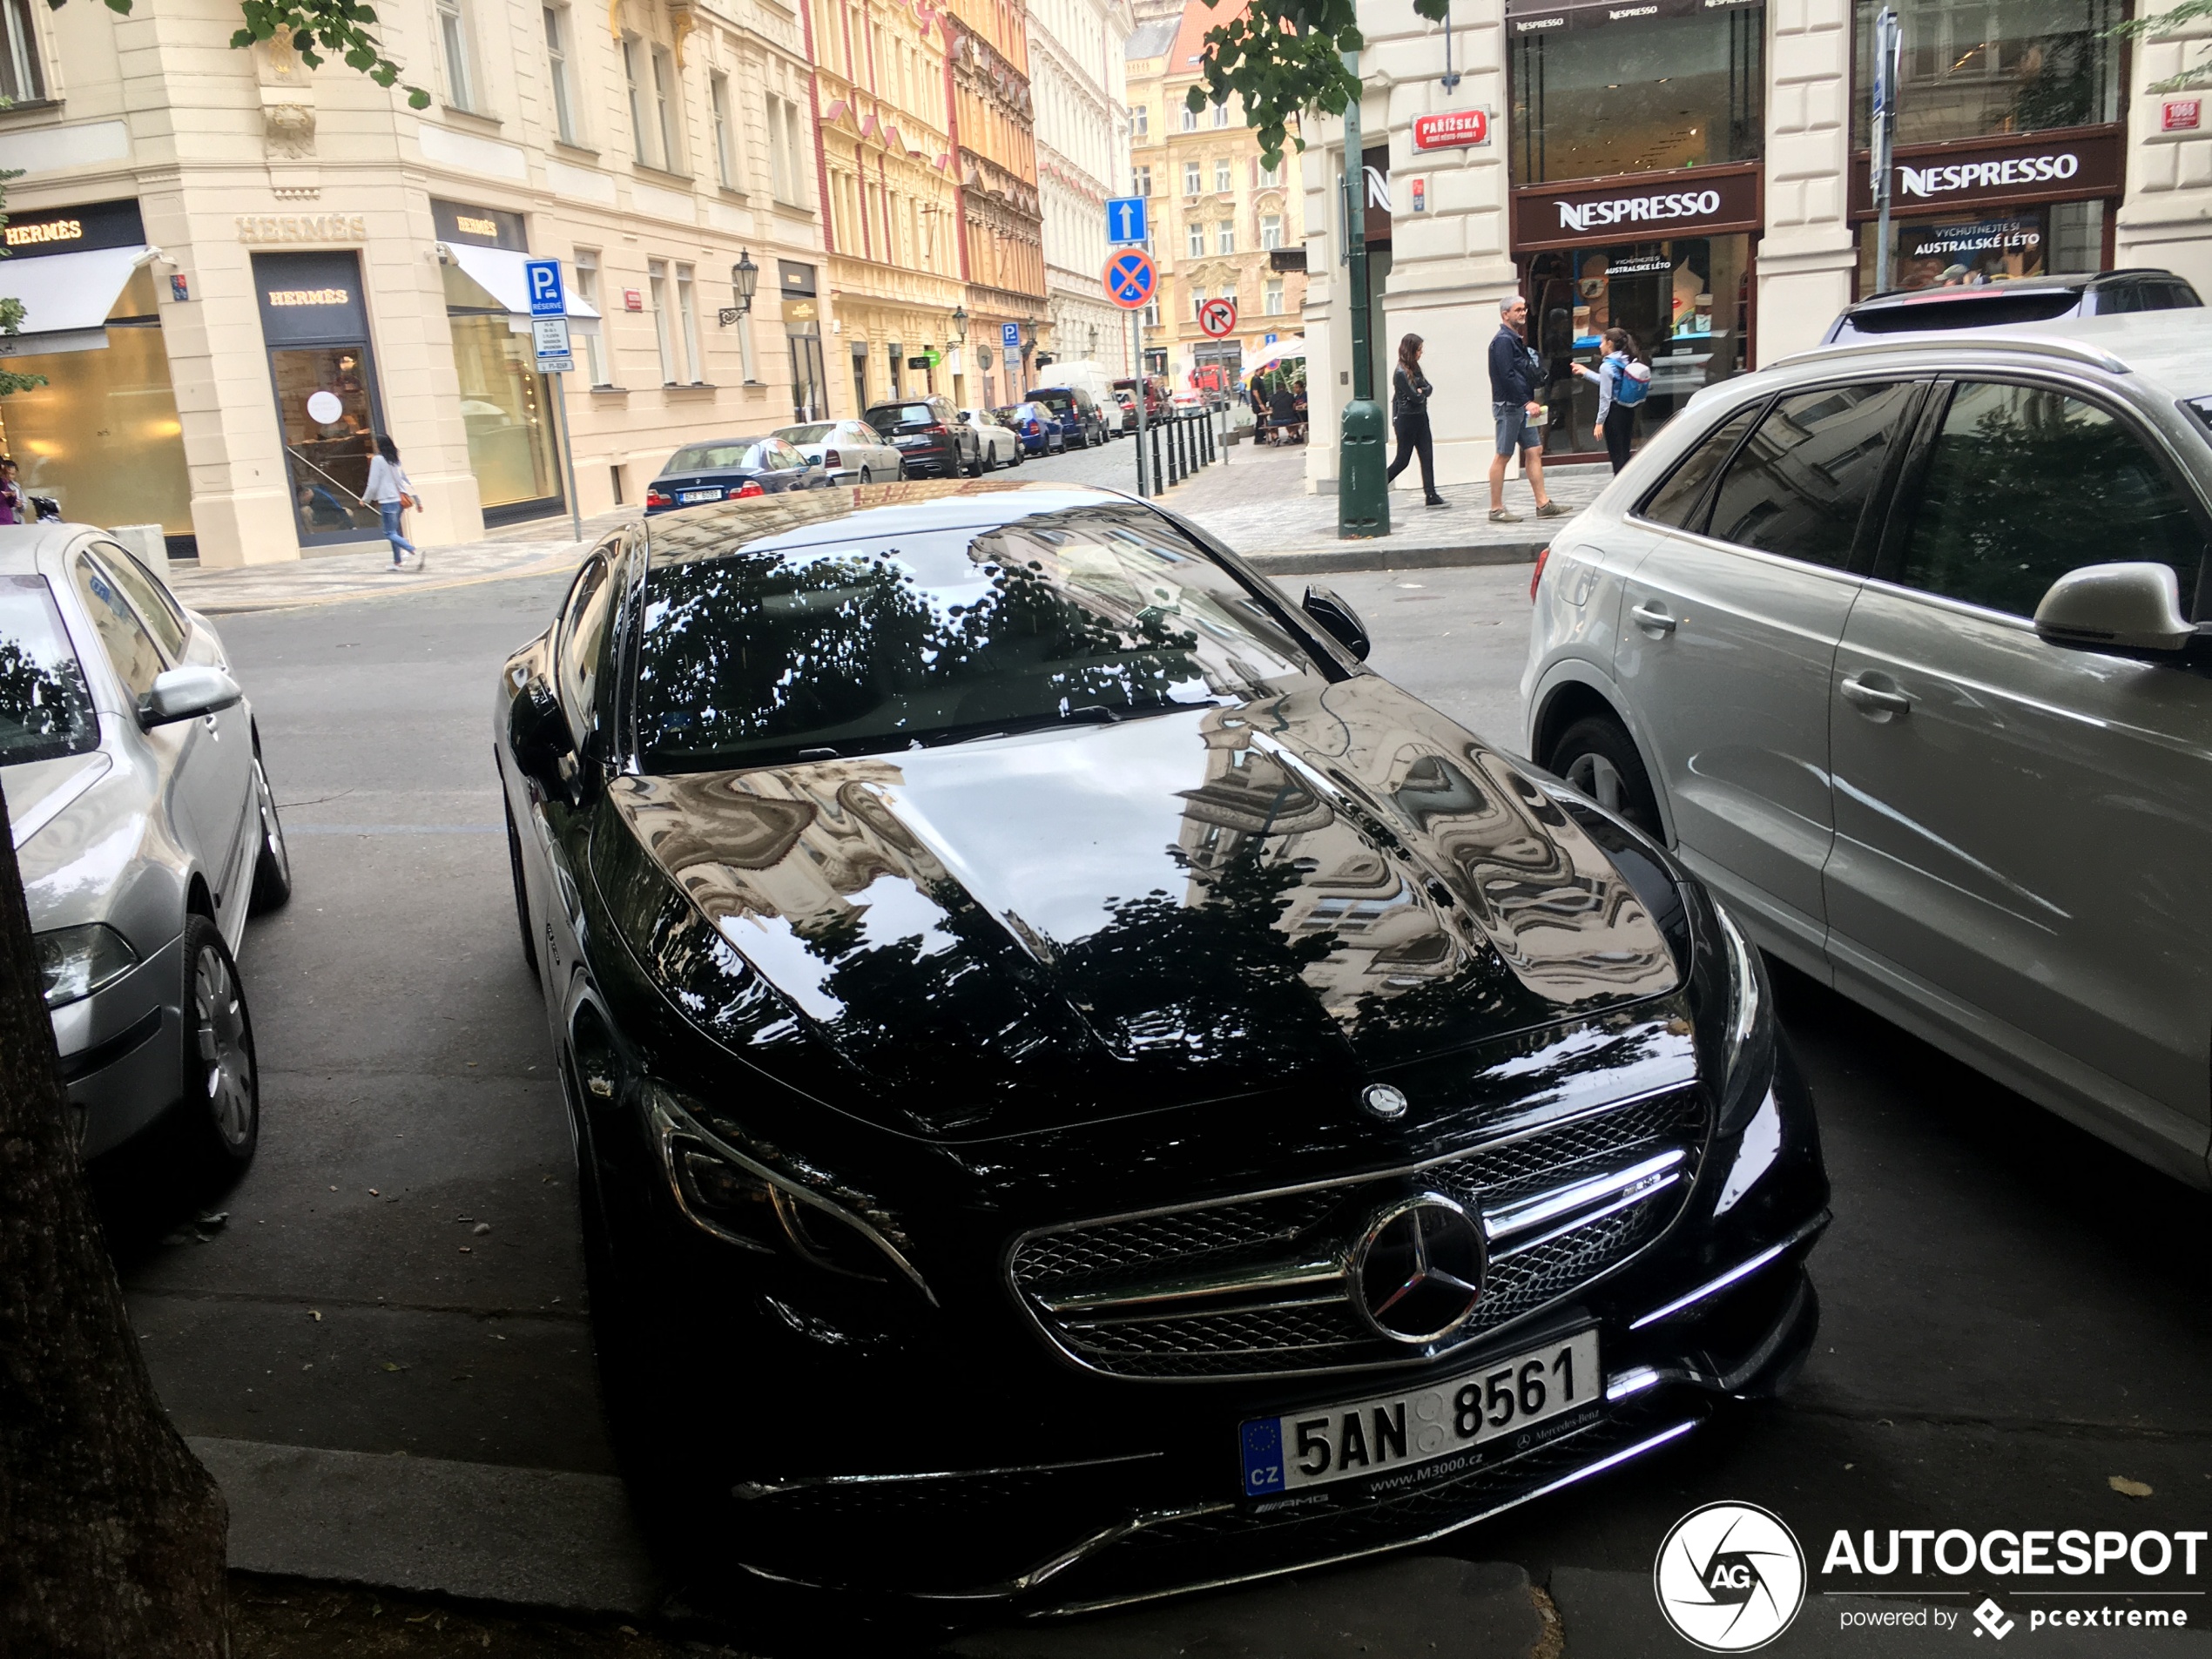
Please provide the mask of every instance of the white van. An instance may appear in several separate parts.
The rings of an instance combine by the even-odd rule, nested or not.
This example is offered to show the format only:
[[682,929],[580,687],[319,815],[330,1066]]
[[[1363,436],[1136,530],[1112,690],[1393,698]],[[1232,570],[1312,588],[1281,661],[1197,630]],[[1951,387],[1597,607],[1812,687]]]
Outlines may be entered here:
[[[1084,391],[1103,409],[1111,411],[1118,408],[1113,392],[1114,376],[1096,361],[1077,360],[1054,362],[1035,372],[1029,382],[1032,388],[1062,388]],[[1112,423],[1118,428],[1118,418]]]

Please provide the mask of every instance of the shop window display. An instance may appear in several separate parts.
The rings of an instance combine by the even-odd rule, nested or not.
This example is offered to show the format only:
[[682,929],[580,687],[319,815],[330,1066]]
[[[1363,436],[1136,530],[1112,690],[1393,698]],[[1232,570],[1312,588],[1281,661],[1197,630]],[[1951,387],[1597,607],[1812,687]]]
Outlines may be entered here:
[[504,314],[497,315],[451,315],[449,320],[472,471],[477,481],[482,509],[489,512],[559,497],[546,377],[536,372],[532,336],[515,333]]
[[[2119,0],[1918,0],[1898,9],[1903,30],[1895,141],[1900,146],[2105,124],[2119,119],[2121,45],[2107,31],[2127,14]],[[1880,0],[1857,0],[1853,148],[1867,148],[1873,57],[1872,30]]]
[[2094,201],[1955,210],[1946,214],[1898,220],[1894,226],[1894,264],[1888,282],[1876,281],[1876,229],[1871,223],[1859,227],[1859,293],[1980,284],[2054,273],[2095,271],[2102,267],[2104,203]]

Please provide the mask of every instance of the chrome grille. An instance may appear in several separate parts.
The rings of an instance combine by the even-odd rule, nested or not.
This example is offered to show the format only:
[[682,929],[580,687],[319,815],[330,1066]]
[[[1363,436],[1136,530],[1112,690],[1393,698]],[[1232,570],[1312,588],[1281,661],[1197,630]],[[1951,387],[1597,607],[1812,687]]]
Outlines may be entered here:
[[[1045,1230],[1018,1241],[1008,1263],[1015,1294],[1055,1346],[1086,1367],[1132,1378],[1197,1380],[1362,1369],[1434,1357],[1559,1301],[1626,1259],[1665,1229],[1686,1197],[1703,1143],[1706,1116],[1697,1091],[1677,1089],[1466,1149],[1421,1166],[1308,1189]],[[1491,1234],[1489,1265],[1473,1318],[1443,1344],[1418,1348],[1377,1335],[1352,1308],[1344,1270],[1363,1218],[1392,1194],[1411,1190],[1436,1191],[1466,1204]]]

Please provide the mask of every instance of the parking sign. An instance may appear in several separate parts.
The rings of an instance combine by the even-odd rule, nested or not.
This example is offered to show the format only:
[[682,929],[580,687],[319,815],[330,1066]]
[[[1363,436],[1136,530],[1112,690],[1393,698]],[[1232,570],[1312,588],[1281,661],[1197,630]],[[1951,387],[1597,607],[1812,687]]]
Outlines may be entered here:
[[1002,349],[1018,354],[1021,344],[1019,323],[1009,321],[1001,325],[1001,339]]
[[561,316],[565,314],[565,300],[559,260],[532,260],[525,263],[526,283],[532,317]]

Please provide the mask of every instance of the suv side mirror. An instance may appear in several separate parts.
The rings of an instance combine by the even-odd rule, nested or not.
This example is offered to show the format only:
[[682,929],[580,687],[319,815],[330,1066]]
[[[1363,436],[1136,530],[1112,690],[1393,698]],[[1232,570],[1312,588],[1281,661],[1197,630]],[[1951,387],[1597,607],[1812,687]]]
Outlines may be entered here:
[[2039,637],[2052,644],[2073,647],[2178,651],[2195,639],[2196,630],[2180,612],[2177,575],[2170,566],[2156,562],[2126,562],[2090,565],[2066,573],[2053,584],[2038,605],[2033,620]]
[[212,666],[188,665],[165,671],[155,678],[138,714],[142,727],[150,728],[213,713],[237,705],[242,698],[242,690],[226,673]]
[[523,774],[550,792],[566,796],[576,769],[576,756],[566,716],[551,688],[543,678],[533,677],[520,688],[508,709],[508,738],[510,750]]
[[1362,622],[1350,604],[1328,588],[1309,585],[1301,605],[1306,615],[1341,645],[1357,661],[1365,661],[1371,649],[1371,639]]

